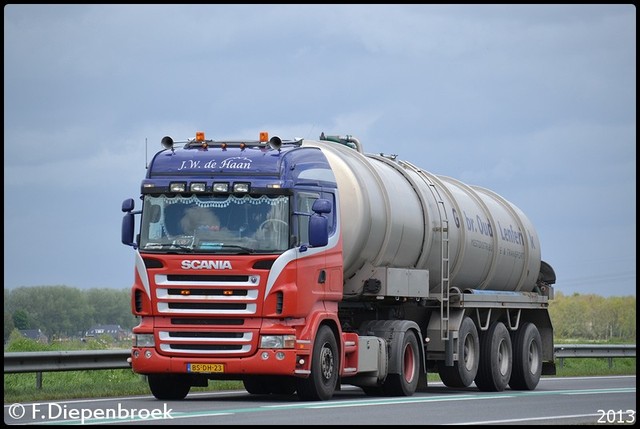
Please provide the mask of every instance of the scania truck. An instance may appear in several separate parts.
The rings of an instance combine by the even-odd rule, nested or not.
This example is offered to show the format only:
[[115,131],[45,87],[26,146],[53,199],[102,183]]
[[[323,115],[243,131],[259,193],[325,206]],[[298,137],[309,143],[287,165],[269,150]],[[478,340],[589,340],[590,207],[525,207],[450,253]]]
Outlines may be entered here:
[[179,142],[168,136],[161,139],[162,149],[153,156],[140,187],[140,209],[130,197],[123,201],[122,242],[132,247],[136,255],[130,307],[137,318],[130,361],[134,372],[146,375],[152,395],[161,400],[185,398],[192,386],[207,386],[210,380],[239,380],[250,394],[296,395],[301,400],[327,400],[344,385],[358,387],[368,396],[410,396],[427,388],[427,373],[437,373],[445,386],[456,388],[474,386],[481,391],[534,390],[542,374],[555,374],[553,331],[548,309],[556,279],[554,269],[541,259],[541,247],[535,227],[519,208],[491,190],[428,172],[394,155],[366,153],[358,139],[349,135],[287,140],[261,132],[256,140],[211,140],[201,132]]

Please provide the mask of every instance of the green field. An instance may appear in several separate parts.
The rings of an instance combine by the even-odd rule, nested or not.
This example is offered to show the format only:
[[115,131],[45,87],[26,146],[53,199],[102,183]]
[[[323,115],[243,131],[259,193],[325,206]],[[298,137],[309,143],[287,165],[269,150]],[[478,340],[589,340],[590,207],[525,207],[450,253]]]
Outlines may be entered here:
[[[48,372],[42,373],[42,389],[36,389],[36,373],[4,374],[4,400],[5,404],[50,400],[104,397],[115,397],[150,394],[144,377],[133,373],[130,369],[111,370]],[[557,362],[557,376],[632,375],[636,375],[636,358],[614,358],[610,369],[608,358],[565,358],[562,366]],[[244,389],[242,383],[238,381],[212,381],[207,388],[197,387],[192,388],[191,392]],[[428,381],[439,381],[439,377],[434,374],[429,374]]]

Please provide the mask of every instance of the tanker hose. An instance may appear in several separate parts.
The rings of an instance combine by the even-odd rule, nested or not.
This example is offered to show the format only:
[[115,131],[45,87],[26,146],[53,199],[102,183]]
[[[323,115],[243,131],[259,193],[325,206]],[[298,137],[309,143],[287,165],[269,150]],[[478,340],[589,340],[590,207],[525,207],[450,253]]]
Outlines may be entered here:
[[348,135],[344,137],[340,136],[326,136],[323,131],[320,136],[320,140],[336,142],[357,150],[358,152],[363,153],[362,146],[360,142],[357,138]]

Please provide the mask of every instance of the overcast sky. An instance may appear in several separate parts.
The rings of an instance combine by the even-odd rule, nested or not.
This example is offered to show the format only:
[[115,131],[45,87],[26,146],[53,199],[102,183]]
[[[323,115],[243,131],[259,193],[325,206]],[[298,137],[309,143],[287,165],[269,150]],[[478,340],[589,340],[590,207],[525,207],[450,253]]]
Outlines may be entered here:
[[636,8],[632,5],[547,5],[6,5],[4,9],[4,287],[60,285],[82,288],[130,288],[134,278],[134,249],[121,244],[121,202],[128,197],[138,198],[147,158],[161,148],[160,139],[167,134],[180,141],[204,130],[209,139],[256,139],[263,130],[287,139],[297,137],[317,139],[320,133],[357,136],[366,152],[395,154],[425,170],[493,190],[519,207],[530,218],[540,237],[543,259],[553,267],[557,275],[556,291],[607,296],[636,295]]

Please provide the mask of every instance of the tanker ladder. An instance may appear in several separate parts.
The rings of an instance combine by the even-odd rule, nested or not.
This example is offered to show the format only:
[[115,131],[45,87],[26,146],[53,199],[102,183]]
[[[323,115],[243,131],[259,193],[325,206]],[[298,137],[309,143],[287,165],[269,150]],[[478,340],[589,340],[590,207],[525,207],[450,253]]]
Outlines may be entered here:
[[440,294],[441,298],[440,303],[440,338],[445,344],[446,365],[453,366],[453,350],[449,335],[450,306],[449,297],[450,264],[449,263],[449,222],[446,213],[444,202],[434,182],[428,173],[407,161],[400,161],[401,164],[414,172],[423,178],[437,203],[440,226],[433,228],[434,232],[441,232],[441,247]]

